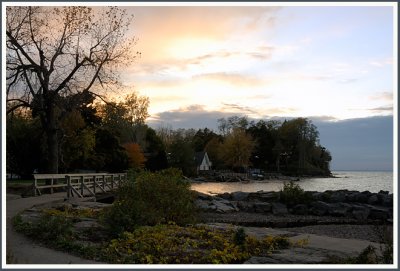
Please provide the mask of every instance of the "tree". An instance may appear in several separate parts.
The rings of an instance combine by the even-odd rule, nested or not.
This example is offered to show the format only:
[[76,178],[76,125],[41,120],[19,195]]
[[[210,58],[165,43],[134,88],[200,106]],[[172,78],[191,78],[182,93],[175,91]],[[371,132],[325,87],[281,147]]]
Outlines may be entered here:
[[30,178],[33,171],[40,168],[42,164],[42,151],[41,147],[42,133],[40,129],[40,124],[38,119],[34,119],[26,114],[24,114],[18,110],[17,110],[7,116],[6,143],[7,146],[6,151],[6,165],[8,173],[16,173],[24,178]]
[[225,119],[226,118],[221,118],[217,120],[218,124],[218,127],[222,135],[225,136],[229,134],[234,129],[238,128],[245,129],[248,127],[249,123],[247,116],[237,117],[239,116],[232,116]]
[[145,164],[146,160],[142,151],[140,147],[137,143],[125,143],[123,146],[125,149],[127,153],[129,160],[129,166],[136,169],[139,168],[143,168]]
[[76,93],[91,93],[97,96],[101,95],[102,90],[107,91],[119,82],[117,69],[133,61],[135,57],[133,46],[136,42],[134,38],[128,39],[124,36],[129,27],[131,20],[123,9],[113,7],[100,10],[95,12],[89,7],[24,7],[7,7],[6,14],[6,31],[7,103],[12,105],[7,108],[7,114],[20,107],[29,107],[39,116],[47,141],[47,173],[57,173],[59,164],[59,126],[64,108],[60,98]]
[[146,164],[145,164],[147,169],[153,171],[155,171],[165,169],[168,167],[168,163],[167,158],[166,149],[161,139],[157,136],[156,131],[151,128],[147,127],[146,140],[146,153],[147,157]]
[[283,150],[291,156],[287,158],[291,169],[290,171],[293,171],[298,174],[302,174],[307,172],[310,165],[311,158],[310,157],[313,152],[313,148],[319,144],[318,132],[316,126],[309,120],[305,118],[298,118],[284,122],[279,129],[279,135],[283,146],[284,146]]
[[99,104],[97,105],[98,113],[102,121],[101,122],[102,127],[108,130],[119,139],[121,143],[125,143],[134,142],[139,144],[144,150],[145,146],[145,139],[147,127],[144,122],[148,116],[148,111],[149,101],[148,97],[142,96],[138,96],[136,92],[132,92],[125,96],[122,102],[110,102]]
[[279,157],[278,132],[280,122],[271,120],[267,121],[260,120],[256,123],[252,122],[246,131],[252,136],[256,144],[256,146],[252,155],[251,161],[254,167],[260,168],[266,170],[274,170],[276,164],[276,167],[279,167],[279,159],[277,162],[277,157]]
[[195,174],[195,152],[193,147],[192,136],[193,131],[180,129],[175,131],[173,135],[172,142],[168,149],[168,161],[170,166],[178,168],[182,170],[185,175],[191,175]]
[[225,162],[226,166],[231,166],[232,168],[241,169],[247,168],[250,164],[250,158],[252,154],[255,145],[250,135],[248,135],[244,129],[238,128],[234,128],[232,132],[227,135],[223,144],[222,143],[221,151],[222,157]]

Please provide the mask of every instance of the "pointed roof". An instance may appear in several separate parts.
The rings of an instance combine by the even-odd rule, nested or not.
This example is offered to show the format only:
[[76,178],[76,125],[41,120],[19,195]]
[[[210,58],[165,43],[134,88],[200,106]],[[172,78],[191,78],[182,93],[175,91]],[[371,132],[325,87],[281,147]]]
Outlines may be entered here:
[[202,162],[206,153],[207,152],[201,151],[203,152],[196,152],[195,155],[195,162],[197,166],[201,165]]

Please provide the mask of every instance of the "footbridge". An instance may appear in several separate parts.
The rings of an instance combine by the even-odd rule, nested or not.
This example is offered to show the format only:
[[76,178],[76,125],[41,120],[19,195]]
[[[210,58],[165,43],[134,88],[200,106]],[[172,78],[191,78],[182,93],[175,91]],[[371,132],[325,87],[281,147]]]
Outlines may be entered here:
[[73,197],[77,197],[81,198],[91,196],[96,196],[96,194],[111,192],[120,186],[123,182],[127,180],[127,173],[93,173],[77,174],[34,174],[34,179],[33,188],[35,196],[41,195],[44,189],[46,189],[52,193],[57,189],[61,188],[65,190],[68,198]]

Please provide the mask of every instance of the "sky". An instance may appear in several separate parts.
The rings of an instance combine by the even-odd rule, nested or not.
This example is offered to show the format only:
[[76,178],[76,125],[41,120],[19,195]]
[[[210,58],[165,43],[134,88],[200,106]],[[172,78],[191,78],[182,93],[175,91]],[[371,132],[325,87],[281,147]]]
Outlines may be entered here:
[[126,8],[135,17],[129,35],[135,35],[138,40],[136,47],[142,56],[134,64],[123,71],[122,76],[123,82],[138,93],[150,98],[149,118],[148,123],[153,127],[165,125],[175,128],[216,128],[217,118],[235,115],[245,115],[252,119],[307,117],[314,121],[320,131],[321,144],[326,146],[333,154],[332,169],[368,169],[391,170],[393,161],[393,133],[394,83],[393,7],[375,6],[303,6],[191,7],[131,7]]
[[304,116],[319,116],[339,120],[354,118],[392,115],[393,102],[393,12],[391,7],[302,7],[129,7],[129,11],[135,15],[131,31],[138,39],[137,50],[141,52],[141,58],[124,72],[123,81],[144,96],[148,96],[151,102],[150,111],[152,122],[163,122],[162,112],[183,112],[195,110],[210,112],[214,111],[235,114],[244,114],[256,118],[265,118],[277,116],[299,117]]

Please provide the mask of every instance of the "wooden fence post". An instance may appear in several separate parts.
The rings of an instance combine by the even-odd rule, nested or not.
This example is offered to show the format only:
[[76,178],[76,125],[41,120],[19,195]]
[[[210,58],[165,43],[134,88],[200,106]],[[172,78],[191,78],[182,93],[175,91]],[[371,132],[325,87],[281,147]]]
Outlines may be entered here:
[[53,188],[54,180],[55,179],[51,178],[51,185],[50,190],[50,194],[53,194]]
[[93,179],[93,191],[95,195],[96,193],[96,177],[94,174]]
[[84,182],[83,184],[84,180],[84,178],[82,175],[80,178],[81,185],[80,189],[81,187],[81,194],[83,197],[84,189]]
[[71,196],[72,189],[71,188],[71,181],[70,176],[67,175],[66,177],[67,183],[67,198],[70,198]]
[[34,196],[37,196],[37,180],[38,179],[34,178]]

